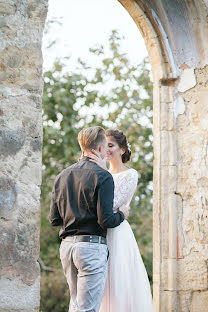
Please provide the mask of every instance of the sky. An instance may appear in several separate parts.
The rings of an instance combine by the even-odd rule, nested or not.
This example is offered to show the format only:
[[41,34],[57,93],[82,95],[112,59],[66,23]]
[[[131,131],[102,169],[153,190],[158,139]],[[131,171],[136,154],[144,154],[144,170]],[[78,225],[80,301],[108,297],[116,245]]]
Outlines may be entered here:
[[[43,42],[44,71],[50,68],[57,57],[61,59],[70,56],[70,60],[66,63],[69,70],[76,67],[76,59],[79,57],[86,61],[92,67],[94,59],[89,52],[89,48],[94,46],[96,44],[101,44],[107,46],[109,36],[112,29],[117,29],[121,35],[125,37],[125,41],[123,42],[122,51],[125,52],[133,63],[138,63],[142,61],[144,57],[148,55],[143,39],[136,25],[128,13],[117,0],[49,0],[49,8],[47,20],[48,21],[56,20],[58,22],[50,23],[49,32],[43,36]],[[45,48],[54,40],[57,42],[49,49]]]

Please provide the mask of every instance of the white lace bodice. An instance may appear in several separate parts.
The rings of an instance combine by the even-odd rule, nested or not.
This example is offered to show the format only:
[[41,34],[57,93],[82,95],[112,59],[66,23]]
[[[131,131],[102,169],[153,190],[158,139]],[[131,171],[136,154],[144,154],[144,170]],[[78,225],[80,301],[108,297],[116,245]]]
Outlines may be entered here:
[[123,206],[129,206],[130,203],[136,189],[138,180],[138,174],[136,170],[132,168],[118,173],[112,174],[114,181],[115,186],[114,193],[114,203],[113,210],[115,211]]

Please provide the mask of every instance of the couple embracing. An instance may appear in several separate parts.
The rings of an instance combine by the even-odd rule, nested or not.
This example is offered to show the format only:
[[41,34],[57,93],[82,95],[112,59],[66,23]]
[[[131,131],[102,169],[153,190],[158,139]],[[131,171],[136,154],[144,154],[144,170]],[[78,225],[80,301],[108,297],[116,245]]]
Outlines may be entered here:
[[[82,129],[77,137],[82,151],[82,157],[78,162],[65,169],[56,177],[53,189],[49,218],[52,225],[61,227],[59,234],[61,239],[60,256],[64,272],[69,286],[71,298],[69,312],[153,312],[152,297],[148,277],[134,235],[128,222],[129,206],[137,185],[138,175],[135,169],[129,169],[124,165],[130,158],[131,153],[129,149],[126,136],[119,130],[109,130],[105,131],[101,126]],[[109,171],[106,166],[106,158],[110,164]]]

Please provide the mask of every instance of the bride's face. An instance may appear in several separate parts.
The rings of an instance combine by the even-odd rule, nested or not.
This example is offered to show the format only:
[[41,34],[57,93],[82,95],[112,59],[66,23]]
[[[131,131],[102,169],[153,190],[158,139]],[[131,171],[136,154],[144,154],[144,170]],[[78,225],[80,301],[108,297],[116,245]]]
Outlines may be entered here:
[[119,160],[120,160],[123,153],[124,152],[123,149],[121,149],[113,137],[107,136],[108,149],[107,150],[107,160],[109,161],[118,159]]

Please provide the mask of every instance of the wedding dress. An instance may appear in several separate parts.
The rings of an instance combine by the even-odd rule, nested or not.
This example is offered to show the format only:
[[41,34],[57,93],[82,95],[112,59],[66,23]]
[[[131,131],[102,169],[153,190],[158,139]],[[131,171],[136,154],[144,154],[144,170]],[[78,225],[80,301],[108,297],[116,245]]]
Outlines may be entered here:
[[[104,293],[99,312],[153,312],[153,306],[150,286],[147,274],[138,246],[131,228],[127,220],[124,220],[119,226],[107,230],[107,243],[110,254],[108,264],[108,270]],[[114,174],[112,174],[115,186],[114,195],[114,211],[123,206],[129,206],[131,200],[136,189],[138,178],[138,172],[134,169],[128,169],[128,170]]]

